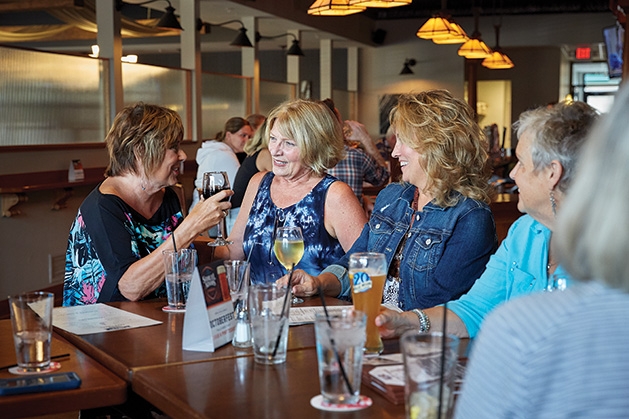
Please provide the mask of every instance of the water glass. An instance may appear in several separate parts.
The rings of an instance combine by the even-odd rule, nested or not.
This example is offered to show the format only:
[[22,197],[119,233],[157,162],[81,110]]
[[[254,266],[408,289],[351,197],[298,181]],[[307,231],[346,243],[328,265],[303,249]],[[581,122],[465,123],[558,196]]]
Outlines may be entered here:
[[249,290],[249,312],[252,326],[254,358],[257,363],[266,364],[279,364],[285,362],[288,337],[290,300],[287,295],[291,293],[286,286],[279,287],[274,284],[253,284]]
[[239,260],[227,260],[223,263],[226,269],[226,274],[229,286],[231,297],[234,307],[236,322],[236,326],[232,342],[232,346],[243,348],[249,347],[252,345],[250,320],[248,311],[247,302],[250,278],[250,266],[247,261]]
[[319,378],[321,393],[326,401],[333,404],[352,404],[358,402],[360,395],[360,390],[363,356],[363,348],[366,338],[366,315],[362,312],[352,309],[345,309],[330,316],[320,313],[315,316],[315,328]]
[[[453,335],[446,335],[444,344],[442,332],[421,333],[416,331],[408,331],[399,339],[404,361],[405,381],[405,395],[406,415],[407,419],[425,419],[441,417],[446,418],[450,417],[453,412],[454,388],[458,351],[459,339]],[[438,414],[441,405],[441,415]]]
[[196,268],[196,249],[180,249],[176,252],[173,250],[167,250],[162,252],[163,256],[168,303],[169,308],[177,310],[183,310],[185,309],[193,273]]
[[9,302],[14,342],[18,368],[25,372],[34,372],[44,370],[50,366],[50,351],[52,328],[52,311],[54,303],[54,294],[45,292],[30,292],[9,297]]
[[549,292],[560,291],[564,291],[567,286],[567,278],[563,277],[554,274],[549,276],[547,284],[545,291]]

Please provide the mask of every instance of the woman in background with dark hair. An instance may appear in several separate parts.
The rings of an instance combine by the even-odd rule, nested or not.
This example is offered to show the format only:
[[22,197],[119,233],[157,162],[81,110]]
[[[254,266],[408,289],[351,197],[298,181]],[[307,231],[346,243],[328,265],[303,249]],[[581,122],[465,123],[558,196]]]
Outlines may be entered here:
[[[254,134],[249,122],[245,119],[240,117],[232,117],[225,124],[224,130],[218,134],[216,139],[204,141],[197,152],[196,159],[198,167],[195,183],[196,190],[202,188],[203,176],[204,172],[217,171],[226,171],[231,186],[234,184],[236,174],[240,166],[237,153],[243,152],[245,144]],[[229,213],[226,219],[227,233],[231,230],[237,214]],[[199,193],[193,193],[191,210],[199,200]]]

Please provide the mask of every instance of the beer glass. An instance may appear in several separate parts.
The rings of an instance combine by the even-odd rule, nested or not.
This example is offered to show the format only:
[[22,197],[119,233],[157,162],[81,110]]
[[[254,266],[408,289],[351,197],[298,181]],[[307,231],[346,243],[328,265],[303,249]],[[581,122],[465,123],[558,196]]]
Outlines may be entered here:
[[364,351],[365,355],[378,355],[383,351],[384,347],[377,327],[375,324],[375,319],[379,313],[379,309],[382,301],[384,284],[385,284],[387,269],[385,255],[381,253],[369,252],[363,252],[350,255],[349,266],[349,277],[352,291],[353,303],[355,309],[366,313],[367,317],[367,325],[366,330],[367,336]]

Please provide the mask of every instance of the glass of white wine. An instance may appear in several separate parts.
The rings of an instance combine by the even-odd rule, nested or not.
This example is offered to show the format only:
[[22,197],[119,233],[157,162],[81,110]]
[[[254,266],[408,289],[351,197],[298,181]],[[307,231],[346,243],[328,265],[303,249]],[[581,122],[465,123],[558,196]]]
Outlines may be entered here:
[[[304,252],[304,242],[302,232],[300,227],[278,227],[275,232],[274,251],[277,258],[287,271],[290,275],[292,268],[302,259]],[[293,304],[298,304],[303,303],[303,299],[293,296],[292,301]]]

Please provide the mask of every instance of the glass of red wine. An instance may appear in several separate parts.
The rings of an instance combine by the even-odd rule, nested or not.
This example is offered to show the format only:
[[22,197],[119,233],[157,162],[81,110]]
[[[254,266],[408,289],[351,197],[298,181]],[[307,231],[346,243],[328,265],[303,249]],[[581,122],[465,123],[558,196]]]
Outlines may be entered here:
[[[223,190],[229,190],[230,186],[227,173],[223,171],[218,171],[214,172],[204,172],[203,179],[202,192],[205,199],[207,199],[212,196]],[[213,242],[209,242],[207,246],[224,246],[234,243],[225,239],[226,231],[226,225],[225,218],[223,218],[217,227],[217,237]]]

